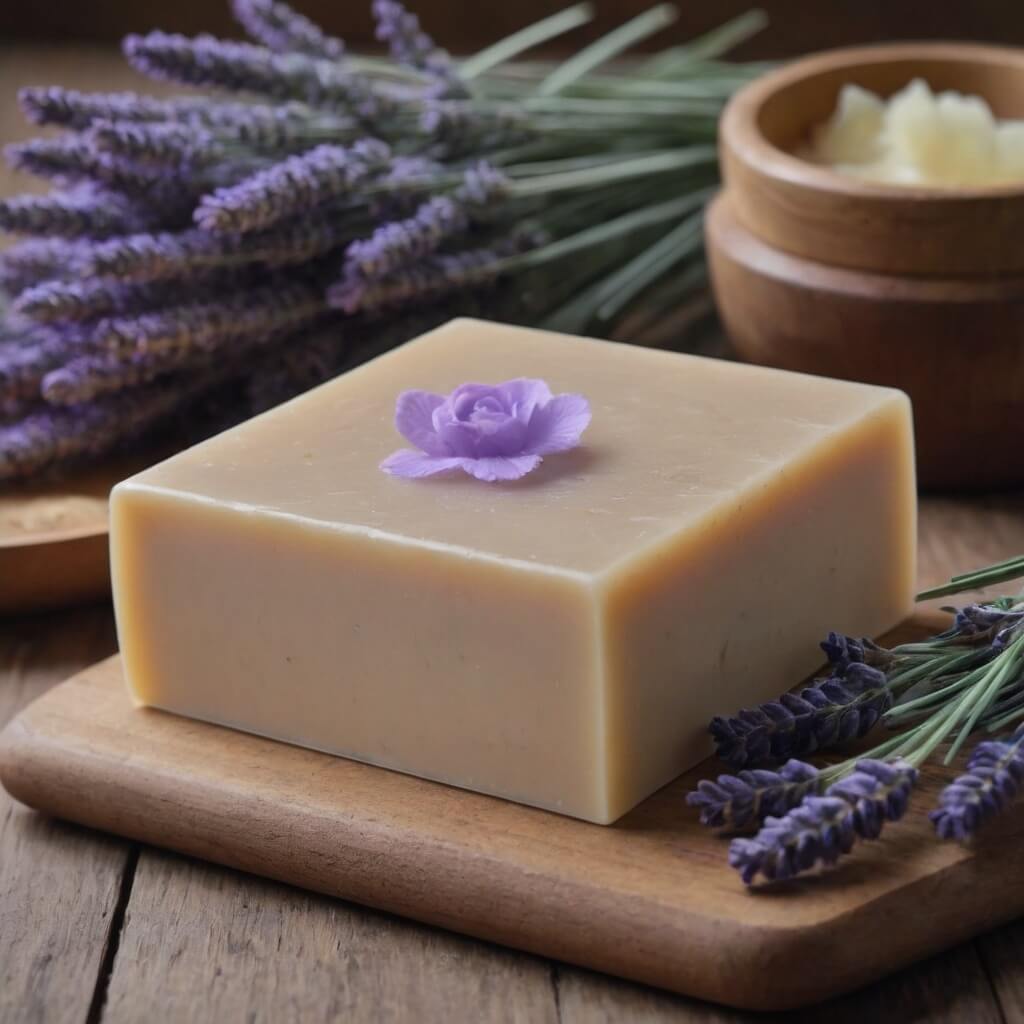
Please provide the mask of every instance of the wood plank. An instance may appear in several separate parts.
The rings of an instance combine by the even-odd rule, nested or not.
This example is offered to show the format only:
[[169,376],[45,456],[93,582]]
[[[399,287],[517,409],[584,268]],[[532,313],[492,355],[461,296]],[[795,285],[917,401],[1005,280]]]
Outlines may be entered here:
[[1024,912],[1018,843],[1024,835],[1024,812],[1005,815],[976,847],[936,842],[926,815],[951,770],[928,767],[907,816],[883,843],[865,844],[833,872],[751,894],[725,864],[725,843],[683,810],[683,796],[709,768],[698,768],[656,794],[613,827],[598,827],[557,815],[132,705],[116,657],[86,671],[38,701],[7,727],[0,752],[0,778],[17,798],[61,817],[482,938],[716,1001],[762,1010],[801,1005],[858,986]]
[[557,1012],[550,968],[544,961],[227,870],[153,850],[142,851],[103,1016],[105,1024],[131,1024],[145,1018],[158,1006],[160,1021],[234,1020],[293,1021],[312,1020],[445,1022],[455,1020],[556,1024]]
[[[129,850],[127,843],[32,813],[0,791],[0,1019],[7,1024],[32,1021],[79,1022],[86,1020],[100,970]],[[81,610],[69,616],[11,620],[0,624],[0,723],[73,671],[114,649],[112,617],[106,606]]]
[[1024,1024],[1024,921],[1018,921],[987,933],[976,942],[982,963],[1001,1006],[1006,1024]]

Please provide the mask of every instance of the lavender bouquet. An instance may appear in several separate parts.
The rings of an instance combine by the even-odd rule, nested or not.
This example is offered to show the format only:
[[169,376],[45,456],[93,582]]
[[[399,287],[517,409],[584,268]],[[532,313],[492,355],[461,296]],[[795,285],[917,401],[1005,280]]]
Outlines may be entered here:
[[[920,767],[940,749],[949,765],[972,735],[981,730],[991,735],[974,746],[962,774],[943,790],[930,816],[939,838],[965,840],[1013,799],[1024,780],[1024,661],[1024,598],[1024,594],[948,609],[954,616],[951,628],[927,641],[891,648],[833,633],[821,644],[829,663],[829,674],[798,693],[788,693],[757,708],[714,719],[710,726],[719,756],[737,771],[704,781],[688,797],[706,825],[757,833],[732,839],[728,860],[745,882],[785,880],[818,864],[832,864],[858,841],[878,838],[885,825],[904,816]],[[918,597],[922,600],[962,592],[1024,577],[1024,555],[959,577]],[[883,725],[895,733],[862,754],[820,768],[803,760],[808,755],[829,752]]]
[[11,163],[54,182],[52,192],[0,201],[0,229],[26,236],[0,255],[0,286],[10,302],[0,321],[0,483],[99,455],[170,425],[191,433],[217,429],[285,399],[457,313],[475,313],[564,329],[606,331],[641,292],[659,309],[702,285],[701,215],[717,174],[714,141],[717,116],[731,92],[761,68],[724,63],[719,55],[761,25],[760,14],[747,15],[697,41],[623,67],[607,63],[673,20],[672,6],[656,6],[558,65],[512,60],[589,19],[590,8],[580,3],[459,62],[436,45],[397,0],[372,0],[378,35],[389,57],[359,56],[279,0],[233,0],[234,12],[253,43],[153,33],[124,40],[124,56],[143,75],[198,90],[165,99],[31,87],[19,97],[32,122],[65,128],[64,134],[7,147]]

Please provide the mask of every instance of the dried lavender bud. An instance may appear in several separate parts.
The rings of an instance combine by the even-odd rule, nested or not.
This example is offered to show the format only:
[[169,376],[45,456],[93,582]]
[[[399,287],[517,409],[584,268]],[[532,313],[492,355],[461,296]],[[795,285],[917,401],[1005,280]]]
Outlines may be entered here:
[[0,287],[10,294],[16,294],[40,281],[64,275],[72,271],[82,253],[81,243],[61,239],[41,238],[22,241],[0,252]]
[[172,371],[205,366],[229,345],[234,353],[257,344],[266,344],[324,317],[326,309],[319,289],[311,286],[287,285],[276,287],[268,286],[257,293],[241,292],[213,302],[173,307],[160,312],[129,317],[112,317],[101,321],[89,332],[90,347],[106,351],[83,355],[46,374],[42,383],[42,395],[50,404],[71,405],[91,400],[97,396],[140,385]]
[[957,610],[954,621],[953,630],[959,639],[968,640],[975,643],[984,643],[991,642],[1000,649],[1006,646],[1017,627],[1024,623],[1024,610],[1014,610],[1010,608],[1002,608],[995,604],[972,604]]
[[68,336],[45,329],[35,329],[18,338],[4,342],[0,347],[0,400],[7,402],[38,398],[40,385],[46,373],[62,363],[74,349]]
[[52,194],[47,196],[23,195],[0,201],[0,230],[44,236],[105,238],[114,235],[139,232],[156,225],[157,218],[147,214],[144,208],[115,193],[93,187],[79,188],[69,192]]
[[508,187],[507,178],[488,164],[482,163],[465,171],[463,182],[452,196],[436,196],[426,201],[408,218],[379,226],[368,239],[353,242],[346,253],[343,275],[353,280],[361,276],[369,280],[380,280],[399,269],[433,254],[445,242],[469,228],[473,214],[490,203]]
[[450,55],[436,44],[433,39],[422,30],[418,18],[396,0],[373,0],[372,9],[376,24],[376,38],[387,44],[392,58],[397,62],[425,72],[437,81],[439,94],[445,96],[464,96],[468,94],[468,90],[460,78]]
[[865,759],[857,762],[854,773],[829,787],[824,796],[811,795],[781,817],[769,817],[755,838],[737,838],[730,843],[729,864],[739,871],[744,882],[750,885],[759,874],[768,881],[785,880],[820,863],[828,865],[835,863],[841,855],[849,852],[857,838],[872,839],[879,837],[885,822],[899,820],[905,812],[917,775],[917,770],[904,760],[890,762]]
[[485,149],[493,149],[523,144],[533,137],[526,112],[510,104],[493,110],[481,110],[470,102],[428,100],[418,120],[421,133],[431,138],[446,155]]
[[136,440],[161,420],[210,389],[224,376],[214,371],[208,374],[197,374],[162,380],[159,384],[118,395],[112,398],[69,408],[45,407],[8,426],[0,427],[0,482],[34,476],[53,465],[79,458],[100,456],[128,440]]
[[248,35],[274,52],[283,53],[294,52],[330,60],[340,60],[344,54],[345,48],[343,40],[327,35],[313,22],[278,0],[232,0],[233,13]]
[[326,292],[329,305],[349,313],[363,312],[367,313],[432,301],[455,291],[492,282],[500,273],[503,260],[534,245],[537,238],[533,232],[523,230],[484,248],[453,253],[435,254],[384,278],[367,278],[360,271],[348,272]]
[[125,166],[99,153],[82,136],[68,135],[53,139],[37,139],[9,145],[5,149],[5,155],[11,166],[23,171],[43,177],[71,181],[84,181],[97,180],[117,188],[144,189],[151,179],[134,168]]
[[384,95],[368,81],[342,69],[338,64],[294,53],[276,54],[268,49],[248,44],[223,41],[204,34],[191,39],[179,35],[153,32],[144,36],[130,35],[124,40],[123,48],[129,63],[143,74],[155,79],[255,93],[281,100],[299,100],[313,105],[351,110],[363,117],[377,116],[388,108]]
[[22,88],[17,97],[27,118],[34,123],[59,125],[74,129],[88,128],[96,120],[111,121],[156,122],[174,120],[187,120],[200,115],[212,105],[206,97],[160,100],[128,92],[118,93],[87,93],[59,87]]
[[780,816],[803,800],[805,796],[817,792],[819,771],[814,766],[792,758],[777,772],[760,769],[742,771],[735,775],[722,774],[715,780],[701,780],[696,791],[687,794],[687,804],[700,808],[700,822],[706,826],[742,829],[753,823],[762,822],[767,816]]
[[139,284],[112,282],[101,279],[80,281],[47,281],[23,291],[13,303],[12,309],[22,316],[44,322],[68,320],[73,321],[92,319],[114,313],[141,313],[169,306],[213,300],[223,294],[226,288],[236,288],[245,281],[238,272],[216,273],[183,281],[159,281]]
[[930,813],[930,817],[940,838],[964,840],[970,837],[984,821],[1000,812],[1014,799],[1024,779],[1024,726],[1020,726],[1009,739],[983,741],[975,747],[967,763],[965,772],[944,788],[939,799],[939,807]]
[[422,204],[410,218],[379,226],[370,238],[354,242],[347,248],[345,272],[353,276],[360,275],[368,279],[378,280],[406,265],[434,253],[444,241],[468,229],[470,222],[466,209],[450,197],[437,196]]
[[216,232],[246,232],[255,231],[312,209],[334,198],[347,196],[390,159],[390,151],[385,144],[373,139],[364,139],[349,147],[327,145],[319,146],[301,155],[291,157],[229,188],[222,189],[203,199],[195,212],[195,220],[204,230]]
[[276,267],[299,265],[343,247],[366,228],[363,220],[349,221],[342,217],[325,217],[315,219],[299,218],[268,230],[247,235],[215,235],[202,230],[134,235],[95,243],[82,250],[81,269],[83,273],[141,281],[185,277],[215,269],[253,265]]
[[884,669],[890,665],[894,658],[891,652],[867,638],[858,639],[833,632],[830,632],[826,640],[820,644],[835,674],[842,675],[851,664],[863,663]]
[[187,163],[211,163],[224,158],[224,149],[205,128],[191,125],[168,123],[150,124],[118,123],[98,121],[88,130],[87,139],[99,151],[130,160],[137,166],[156,165],[160,166]]
[[829,749],[866,734],[892,705],[893,695],[881,670],[863,663],[851,663],[842,679],[837,677],[821,680],[797,694],[787,693],[754,709],[745,709],[732,718],[715,717],[709,726],[720,758],[737,767],[784,761],[792,757],[803,757],[817,750]]

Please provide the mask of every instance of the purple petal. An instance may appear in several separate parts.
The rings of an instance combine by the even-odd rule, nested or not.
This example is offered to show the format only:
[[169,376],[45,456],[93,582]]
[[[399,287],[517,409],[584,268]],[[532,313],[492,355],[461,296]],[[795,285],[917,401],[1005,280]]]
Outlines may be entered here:
[[380,464],[380,469],[394,476],[412,479],[427,477],[462,467],[466,461],[458,457],[438,457],[406,449],[402,449],[392,454]]
[[542,460],[538,454],[501,457],[470,459],[461,460],[462,468],[469,474],[480,480],[488,482],[519,479],[537,467]]
[[409,390],[400,394],[396,402],[395,424],[400,433],[409,441],[428,454],[435,456],[446,456],[453,453],[438,435],[432,418],[435,411],[445,401],[443,396],[420,390]]
[[555,397],[548,403],[536,409],[530,421],[528,435],[523,450],[527,453],[543,455],[570,450],[578,445],[582,434],[591,421],[591,412],[589,404],[581,394],[563,394]]
[[499,389],[504,396],[509,409],[515,411],[516,417],[528,423],[535,408],[552,400],[552,394],[548,385],[545,381],[537,379],[519,378],[499,385]]

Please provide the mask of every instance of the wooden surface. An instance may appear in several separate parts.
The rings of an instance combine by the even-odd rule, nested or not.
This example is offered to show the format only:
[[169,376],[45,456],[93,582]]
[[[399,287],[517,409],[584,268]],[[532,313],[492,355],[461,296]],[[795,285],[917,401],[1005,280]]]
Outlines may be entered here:
[[[714,1001],[762,1011],[804,1005],[853,988],[1024,912],[1024,812],[1007,814],[978,846],[936,842],[926,814],[954,770],[924,771],[909,814],[885,843],[868,844],[833,873],[755,894],[747,891],[725,862],[726,842],[685,810],[685,794],[717,767],[706,764],[666,787],[609,828],[131,705],[117,656],[84,671],[23,711],[0,736],[0,780],[16,799],[58,817],[506,945]],[[945,897],[920,914],[921,899],[938,891]],[[929,635],[919,624],[904,639]],[[818,970],[802,970],[813,959]]]
[[738,221],[730,186],[712,204],[706,220],[706,240],[711,278],[718,309],[735,351],[745,360],[775,367],[896,387],[908,392],[913,402],[919,482],[929,488],[981,488],[1024,484],[1024,452],[1018,434],[1024,406],[1024,274],[987,279],[946,279],[890,276],[830,266],[793,256],[762,241]]
[[[1024,922],[1012,923],[852,994],[797,1013],[755,1017],[477,941],[229,870],[40,818],[0,794],[0,1019],[6,1024],[40,1021],[134,1021],[158,1013],[162,1023],[251,1020],[261,1022],[341,1018],[352,1021],[613,1022],[731,1024],[742,1021],[820,1021],[892,1024],[914,1021],[1024,1024]],[[115,650],[109,610],[102,606],[56,615],[0,621],[0,719],[8,717],[49,685]],[[1024,550],[1023,495],[968,502],[935,498],[924,503],[921,536],[922,582],[936,582],[950,571]],[[913,913],[924,916],[948,895],[942,888],[922,899]]]
[[998,118],[1024,118],[1024,49],[949,43],[921,43],[834,51],[792,62],[750,83],[733,96],[721,119],[719,141],[723,174],[732,196],[737,217],[753,234],[781,250],[829,265],[891,273],[978,276],[1024,272],[1024,248],[1018,242],[1024,227],[1024,185],[1012,185],[975,189],[940,189],[869,182],[813,164],[796,155],[810,140],[812,129],[833,114],[841,86],[853,82],[882,95],[890,95],[920,76],[937,91],[951,89],[985,98]]

